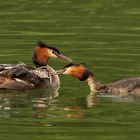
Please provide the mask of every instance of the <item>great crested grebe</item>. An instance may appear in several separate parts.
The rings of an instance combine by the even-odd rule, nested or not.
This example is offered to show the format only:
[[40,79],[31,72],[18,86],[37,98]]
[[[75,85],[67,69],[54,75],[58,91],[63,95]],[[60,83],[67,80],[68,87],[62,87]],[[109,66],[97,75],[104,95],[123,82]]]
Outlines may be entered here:
[[139,95],[140,97],[140,77],[138,77],[126,78],[112,83],[103,85],[96,80],[94,73],[91,72],[85,65],[81,64],[73,64],[71,63],[63,68],[63,69],[56,71],[57,74],[71,75],[78,78],[78,79],[82,81],[86,80],[87,81],[90,88],[90,93],[95,94],[98,92],[103,93],[107,93],[119,95],[126,95],[130,94],[135,95]]
[[9,89],[22,90],[38,88],[49,88],[50,91],[50,88],[53,95],[51,96],[57,96],[60,83],[59,76],[57,75],[52,75],[50,74],[55,72],[55,70],[46,64],[48,64],[48,59],[51,58],[58,58],[63,59],[68,61],[72,61],[71,59],[67,57],[60,53],[58,49],[55,48],[40,41],[39,41],[33,52],[32,58],[33,62],[36,66],[36,68],[29,67],[25,64],[24,63],[12,64],[0,64],[0,88],[3,89]]

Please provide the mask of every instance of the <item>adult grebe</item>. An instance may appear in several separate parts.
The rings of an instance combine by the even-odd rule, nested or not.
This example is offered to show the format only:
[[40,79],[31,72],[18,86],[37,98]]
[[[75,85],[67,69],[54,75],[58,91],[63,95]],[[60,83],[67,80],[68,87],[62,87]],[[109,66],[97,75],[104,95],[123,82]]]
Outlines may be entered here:
[[103,85],[98,82],[95,77],[95,76],[85,65],[81,64],[70,64],[66,66],[61,70],[56,71],[57,74],[60,74],[71,75],[78,78],[78,79],[82,81],[86,80],[87,81],[90,88],[90,90],[92,94],[96,94],[98,92],[103,93],[107,93],[119,95],[126,95],[130,94],[135,95],[139,95],[140,97],[140,77],[135,77],[123,79],[112,83]]
[[60,81],[58,75],[50,75],[56,71],[54,69],[47,65],[49,57],[50,58],[58,58],[63,59],[68,61],[72,61],[71,59],[67,57],[60,53],[58,49],[55,48],[40,41],[39,41],[37,45],[34,50],[32,58],[33,61],[36,66],[36,68],[28,67],[27,65],[23,63],[13,64],[1,64],[0,67],[0,88],[3,89],[9,89],[22,90],[38,88],[49,88],[51,91],[53,95],[51,96],[57,96],[58,94],[58,90],[60,85]]

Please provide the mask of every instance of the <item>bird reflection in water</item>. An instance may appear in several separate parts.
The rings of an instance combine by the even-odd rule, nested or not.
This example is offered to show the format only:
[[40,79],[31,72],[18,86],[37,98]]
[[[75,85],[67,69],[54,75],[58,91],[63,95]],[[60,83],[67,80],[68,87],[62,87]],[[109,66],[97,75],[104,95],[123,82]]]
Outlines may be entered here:
[[[70,99],[69,100],[67,103],[66,99],[55,98],[51,99],[44,97],[46,96],[42,96],[39,94],[35,93],[35,91],[32,93],[14,94],[9,93],[11,92],[10,90],[8,95],[8,93],[6,93],[0,94],[0,117],[3,118],[22,117],[22,118],[26,117],[30,118],[32,117],[34,121],[32,123],[34,124],[31,124],[39,127],[42,126],[48,127],[53,126],[58,124],[53,124],[55,123],[51,121],[51,122],[48,120],[68,119],[82,119],[86,118],[86,112],[88,107],[92,107],[95,105],[94,100],[94,96],[91,94],[90,94],[86,97],[82,97]],[[24,111],[26,110],[27,112]]]
[[34,116],[32,116],[38,119],[49,118],[54,119],[67,118],[80,119],[84,118],[84,114],[85,115],[82,107],[77,105],[73,106],[69,106],[61,107],[60,108],[61,104],[59,101],[60,100],[53,99],[48,101],[47,99],[47,101],[42,98],[38,99],[33,101],[33,108],[36,112]]
[[94,92],[91,91],[87,96],[86,100],[87,106],[88,107],[90,108],[96,105],[96,101]]

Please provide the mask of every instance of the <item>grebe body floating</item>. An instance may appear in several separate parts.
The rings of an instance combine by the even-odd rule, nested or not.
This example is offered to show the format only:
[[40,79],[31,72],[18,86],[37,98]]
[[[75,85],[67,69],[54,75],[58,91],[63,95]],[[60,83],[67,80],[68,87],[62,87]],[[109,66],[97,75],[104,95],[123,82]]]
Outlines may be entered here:
[[60,87],[60,83],[59,76],[57,75],[52,75],[50,74],[55,72],[54,68],[53,70],[50,66],[44,66],[35,68],[29,67],[25,64],[23,63],[19,63],[17,64],[1,64],[0,67],[0,89],[6,89],[23,90],[36,89],[41,88],[45,88],[50,91],[53,97],[56,96],[58,96],[58,91]]
[[8,89],[23,90],[39,88],[46,88],[52,91],[53,96],[57,96],[58,95],[58,91],[60,86],[60,82],[59,77],[58,75],[50,75],[56,71],[48,65],[48,59],[51,58],[58,58],[66,60],[70,62],[72,61],[72,60],[64,55],[57,49],[56,48],[46,44],[43,42],[39,41],[33,52],[32,58],[34,65],[35,63],[36,68],[34,68],[30,67],[23,63],[13,64],[0,64],[0,89]]
[[79,80],[84,81],[86,80],[90,88],[90,93],[95,94],[100,92],[101,93],[107,93],[119,95],[135,95],[140,96],[140,77],[135,77],[127,78],[107,84],[103,85],[96,80],[95,74],[88,69],[85,65],[81,64],[73,64],[71,63],[63,68],[63,69],[56,71],[57,74],[71,75],[79,79]]

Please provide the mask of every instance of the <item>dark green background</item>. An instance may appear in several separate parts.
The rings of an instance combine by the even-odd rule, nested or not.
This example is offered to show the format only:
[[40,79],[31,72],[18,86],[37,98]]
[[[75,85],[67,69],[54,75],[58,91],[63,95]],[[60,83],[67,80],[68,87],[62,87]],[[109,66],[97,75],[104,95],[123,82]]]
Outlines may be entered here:
[[[42,40],[58,48],[61,52],[70,57],[77,62],[81,62],[85,63],[96,73],[97,79],[103,83],[111,82],[125,77],[138,76],[140,75],[140,6],[140,0],[41,0],[37,1],[33,0],[0,0],[0,63],[15,63],[21,61],[33,66],[31,59],[31,53],[38,40]],[[138,97],[134,98],[128,97],[123,98],[114,96],[98,96],[94,99],[95,105],[88,109],[87,104],[86,97],[89,93],[89,89],[86,82],[81,82],[70,76],[63,76],[61,79],[61,83],[60,96],[53,101],[49,102],[43,102],[43,104],[47,104],[48,107],[44,109],[35,109],[33,100],[41,100],[42,94],[45,91],[28,91],[21,94],[14,91],[1,91],[0,100],[0,140],[73,140],[89,140],[93,139],[102,140],[140,140],[140,106]],[[67,64],[67,62],[55,59],[49,61],[49,65],[56,69],[60,68]]]

